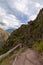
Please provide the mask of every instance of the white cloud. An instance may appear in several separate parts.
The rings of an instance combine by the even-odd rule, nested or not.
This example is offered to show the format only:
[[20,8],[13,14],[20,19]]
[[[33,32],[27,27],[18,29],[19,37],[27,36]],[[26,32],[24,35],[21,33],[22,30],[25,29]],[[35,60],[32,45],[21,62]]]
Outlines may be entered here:
[[[1,6],[0,9],[0,27],[2,28],[7,27],[4,29],[9,28],[17,28],[22,24],[15,16],[11,14],[7,14],[6,11],[7,10],[4,10]],[[3,26],[4,24],[6,26]],[[3,25],[1,25],[2,23]]]
[[32,20],[36,19],[37,15],[32,15],[32,17],[31,15],[29,19]]
[[[5,29],[8,28],[17,28],[22,24],[24,23],[22,23],[17,19],[15,15],[11,14],[8,14],[6,10],[2,7],[0,5],[0,27]],[[3,24],[3,25],[2,26],[2,24]]]
[[9,29],[9,27],[0,25],[1,28],[5,30]]
[[21,24],[22,23],[18,20],[17,19],[15,16],[11,15],[8,15],[3,18],[3,22],[4,22],[6,26],[13,28],[16,28],[20,26]]
[[[16,28],[19,27],[22,24],[20,20],[18,20],[18,18],[16,18],[16,16],[14,14],[11,13],[9,14],[10,11],[11,9],[11,12],[12,12],[13,9],[13,12],[15,13],[14,11],[15,11],[15,8],[18,11],[22,12],[23,14],[26,14],[26,16],[29,18],[29,20],[34,20],[36,17],[40,9],[43,8],[43,0],[40,0],[40,1],[39,0],[5,0],[3,1],[3,0],[0,0],[1,5],[0,5],[0,22],[1,22],[5,24],[5,26],[2,26],[0,25],[0,27],[1,27],[3,28],[6,27],[6,28],[9,28],[10,27],[10,28]],[[15,14],[19,16],[19,14]],[[2,7],[3,4],[5,5]],[[7,8],[7,7],[9,7]],[[10,8],[8,9],[8,8]],[[6,4],[5,3],[6,3]],[[23,17],[23,16],[22,16]],[[25,18],[24,18],[25,19]],[[25,23],[25,22],[24,22]]]
[[[35,8],[39,9],[38,8],[40,9],[41,5],[42,6],[39,0],[8,0],[10,1],[7,0],[7,2],[8,2],[10,7],[14,10],[15,8],[20,11],[24,13],[25,14],[29,15],[33,13],[30,13],[33,12]],[[32,11],[31,10],[32,8]]]
[[25,12],[25,11],[27,8],[27,4],[28,0],[21,0],[19,1],[17,3],[17,0],[14,4],[15,8],[17,8],[19,11],[24,12]]
[[0,8],[0,16],[3,15],[7,14],[6,13],[5,9],[1,7]]
[[38,9],[41,5],[38,3],[35,4]]
[[[28,9],[29,6],[27,6],[33,2],[30,0],[10,0],[8,1],[7,1],[9,5],[13,10],[16,9],[24,13],[25,15],[27,13]],[[9,1],[10,1],[10,2],[9,3]]]

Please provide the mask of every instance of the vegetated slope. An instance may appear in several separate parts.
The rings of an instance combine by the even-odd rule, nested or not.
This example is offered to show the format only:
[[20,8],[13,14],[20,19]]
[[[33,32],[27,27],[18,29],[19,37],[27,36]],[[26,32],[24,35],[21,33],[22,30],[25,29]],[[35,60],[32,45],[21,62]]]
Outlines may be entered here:
[[1,52],[2,46],[4,45],[9,36],[9,34],[4,30],[0,28],[0,54]]
[[[37,44],[39,44],[42,43],[42,45],[41,46],[43,46],[43,8],[40,11],[38,15],[34,21],[30,21],[30,22],[28,22],[28,24],[24,24],[19,28],[12,32],[11,35],[9,37],[6,43],[8,43],[3,47],[6,50],[6,47],[7,47],[7,50],[9,50],[10,48],[13,48],[15,45],[20,44],[20,42],[23,48],[25,46],[32,48],[33,47],[33,45],[35,46],[34,44],[36,44],[36,47],[37,47]],[[42,49],[43,50],[43,47],[41,47]],[[36,42],[38,43],[36,44]],[[39,49],[40,49],[40,46]],[[42,51],[43,52],[43,51]]]

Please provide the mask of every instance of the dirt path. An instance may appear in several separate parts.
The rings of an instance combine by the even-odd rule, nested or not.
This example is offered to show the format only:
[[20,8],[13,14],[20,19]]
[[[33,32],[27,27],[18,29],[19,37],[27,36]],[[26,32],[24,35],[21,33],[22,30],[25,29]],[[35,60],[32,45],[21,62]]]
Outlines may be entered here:
[[28,50],[23,53],[18,55],[15,59],[12,65],[42,65],[39,60],[39,57],[34,50],[28,49],[26,49]]

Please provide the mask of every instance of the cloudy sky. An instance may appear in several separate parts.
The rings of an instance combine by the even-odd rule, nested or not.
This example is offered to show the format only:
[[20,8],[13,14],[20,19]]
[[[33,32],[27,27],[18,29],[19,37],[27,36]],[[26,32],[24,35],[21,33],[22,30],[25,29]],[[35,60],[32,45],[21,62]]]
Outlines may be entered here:
[[0,0],[0,27],[4,29],[15,28],[17,28],[22,24],[26,23],[31,20],[34,20],[39,12],[40,9],[43,8],[43,0]]

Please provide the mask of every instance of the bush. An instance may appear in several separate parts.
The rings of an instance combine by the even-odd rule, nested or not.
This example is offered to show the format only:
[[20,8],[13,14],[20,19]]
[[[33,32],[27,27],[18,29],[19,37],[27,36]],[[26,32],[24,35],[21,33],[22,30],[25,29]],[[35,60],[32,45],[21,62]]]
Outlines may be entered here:
[[43,52],[43,42],[39,42],[41,43],[35,43],[33,46],[36,50],[37,51],[40,53]]

